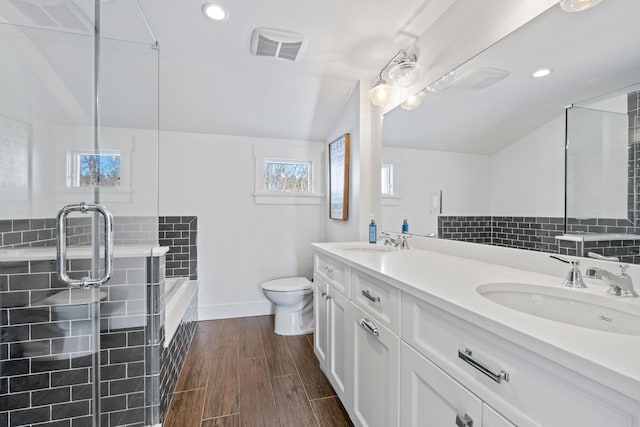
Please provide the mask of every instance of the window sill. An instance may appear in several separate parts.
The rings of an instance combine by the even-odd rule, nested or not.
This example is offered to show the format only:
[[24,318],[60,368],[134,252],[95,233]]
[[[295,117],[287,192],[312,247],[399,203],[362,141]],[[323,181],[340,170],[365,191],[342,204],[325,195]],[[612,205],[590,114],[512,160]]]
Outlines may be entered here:
[[323,200],[323,194],[306,194],[284,193],[261,192],[257,192],[253,194],[255,204],[289,205],[320,205]]
[[381,200],[382,206],[399,206],[401,202],[401,197],[398,195],[382,195]]

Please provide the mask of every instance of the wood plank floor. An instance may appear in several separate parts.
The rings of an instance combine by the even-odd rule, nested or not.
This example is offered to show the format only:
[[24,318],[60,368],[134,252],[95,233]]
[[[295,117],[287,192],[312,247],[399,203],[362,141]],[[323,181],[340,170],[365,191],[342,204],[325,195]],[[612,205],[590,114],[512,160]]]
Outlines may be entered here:
[[330,384],[320,369],[313,351],[313,335],[283,337],[274,333],[273,316],[252,317],[199,322],[178,381],[165,422],[164,427],[251,427],[255,426],[276,427],[332,427],[353,426]]

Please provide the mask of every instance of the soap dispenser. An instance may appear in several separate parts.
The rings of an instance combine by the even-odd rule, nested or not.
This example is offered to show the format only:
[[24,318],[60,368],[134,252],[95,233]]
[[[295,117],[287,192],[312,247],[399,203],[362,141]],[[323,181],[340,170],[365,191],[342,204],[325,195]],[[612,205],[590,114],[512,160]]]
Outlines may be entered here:
[[403,218],[402,229],[402,234],[407,234],[409,231],[409,227],[408,222],[406,214]]
[[377,242],[377,227],[375,221],[375,217],[372,213],[371,216],[371,221],[369,227],[369,243],[374,244]]

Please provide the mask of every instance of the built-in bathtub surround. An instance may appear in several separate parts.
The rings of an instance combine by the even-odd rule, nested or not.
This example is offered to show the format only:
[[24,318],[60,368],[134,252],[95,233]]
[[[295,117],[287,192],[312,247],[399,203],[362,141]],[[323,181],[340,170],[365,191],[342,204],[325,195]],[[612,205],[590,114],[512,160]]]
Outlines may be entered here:
[[188,308],[169,344],[164,341],[165,345],[160,350],[160,419],[164,421],[167,413],[173,392],[175,388],[192,339],[194,334],[197,321],[197,291],[192,298]]
[[[0,262],[0,324],[2,336],[0,347],[0,425],[25,425],[58,422],[62,425],[91,425],[91,367],[95,349],[91,339],[93,310],[100,310],[100,349],[101,419],[104,426],[147,425],[159,422],[160,393],[151,393],[148,387],[159,368],[159,356],[152,360],[149,347],[161,337],[164,276],[161,272],[164,262],[161,250],[116,247],[113,276],[107,284],[93,290],[71,289],[59,282],[55,269],[55,250],[39,253],[37,258],[18,260],[5,256]],[[69,260],[69,275],[75,278],[87,276],[91,260],[79,258]],[[157,265],[156,275],[150,276],[149,265]]]
[[[14,219],[0,220],[0,247],[18,248],[23,247],[54,247],[56,243],[56,218],[37,218],[35,219]],[[143,216],[115,216],[113,221],[114,245],[152,244],[157,243],[158,218]],[[67,245],[76,246],[90,244],[91,228],[91,218],[87,216],[73,217],[67,219]]]
[[169,247],[169,251],[167,255],[166,277],[187,277],[191,280],[197,280],[198,276],[197,265],[197,223],[198,221],[196,216],[160,216],[158,225],[159,229],[159,242],[161,246]]

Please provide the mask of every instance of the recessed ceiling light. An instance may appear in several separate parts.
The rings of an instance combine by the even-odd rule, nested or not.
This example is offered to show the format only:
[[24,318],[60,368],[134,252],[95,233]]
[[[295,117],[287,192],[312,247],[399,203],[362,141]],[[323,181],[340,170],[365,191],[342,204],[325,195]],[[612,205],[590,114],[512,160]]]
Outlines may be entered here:
[[202,7],[203,13],[209,18],[216,21],[221,21],[226,20],[229,16],[228,12],[221,6],[217,4],[211,3],[205,3]]
[[544,68],[537,70],[531,74],[535,78],[541,78],[547,76],[553,72],[553,70],[549,68]]

